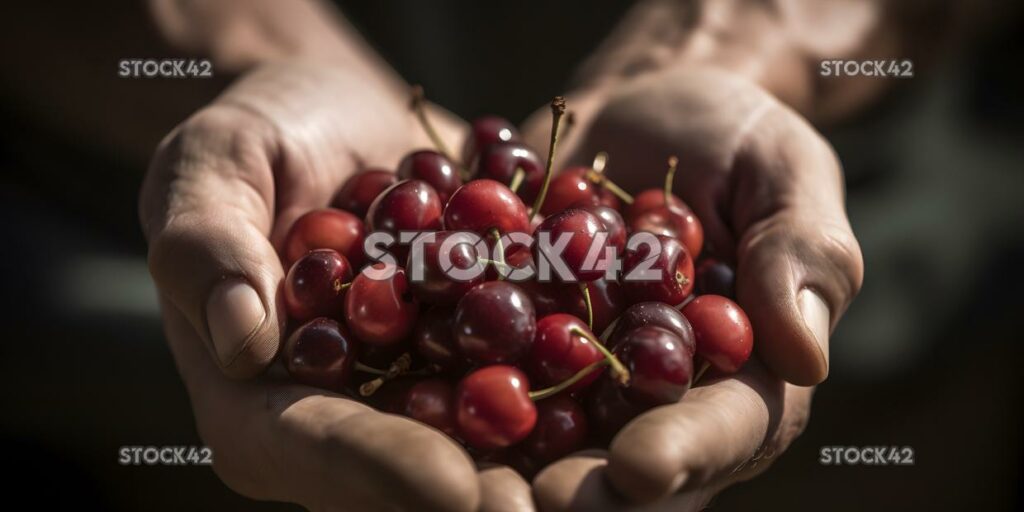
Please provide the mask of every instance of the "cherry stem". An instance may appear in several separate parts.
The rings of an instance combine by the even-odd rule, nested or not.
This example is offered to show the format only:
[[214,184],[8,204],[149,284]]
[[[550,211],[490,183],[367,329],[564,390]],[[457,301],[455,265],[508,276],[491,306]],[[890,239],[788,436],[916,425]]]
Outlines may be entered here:
[[607,177],[604,172],[608,159],[608,154],[602,151],[597,153],[594,157],[590,171],[585,174],[593,183],[598,184],[610,191],[626,204],[632,204],[634,201],[633,197]]
[[678,158],[675,156],[671,156],[668,160],[669,167],[666,175],[664,187],[664,198],[666,207],[670,207],[672,204],[671,197],[672,199],[672,188],[675,174],[678,164]]
[[509,188],[512,192],[516,192],[521,185],[525,176],[525,170],[521,167],[517,167],[509,184]]
[[387,372],[385,370],[381,370],[377,368],[371,367],[361,362],[357,361],[354,366],[354,369],[362,372],[381,376],[386,375]]
[[563,116],[566,110],[566,104],[565,99],[561,96],[557,96],[551,101],[552,117],[552,124],[548,156],[546,162],[545,177],[541,189],[532,206],[529,212],[529,218],[531,218],[540,211],[546,197],[552,176],[553,163],[555,158],[555,153],[559,136],[559,127]]
[[[505,261],[505,258],[503,246],[501,239],[501,234],[496,227],[489,230],[490,235],[495,238],[495,249],[499,257],[498,263],[503,267],[508,267]],[[505,280],[505,276],[499,269],[498,276],[498,280]]]
[[586,339],[592,343],[598,351],[602,353],[611,368],[612,372],[619,383],[624,386],[628,385],[630,381],[630,373],[616,356],[609,351],[599,340],[590,333],[576,327],[570,327],[570,332]]
[[608,158],[608,153],[603,151],[599,151],[595,156],[592,162],[591,168],[595,173],[599,174],[603,174],[605,168],[607,164]]
[[586,308],[587,314],[587,320],[588,328],[593,329],[593,312],[591,299],[588,287],[586,283],[579,283],[579,288],[583,297]]
[[701,366],[698,371],[693,380],[692,385],[696,385],[700,380],[709,368],[711,364],[706,360],[702,362]]
[[367,397],[373,395],[385,382],[393,379],[407,372],[411,363],[411,357],[409,353],[404,353],[392,363],[384,374],[372,380],[362,384],[359,389],[360,396]]
[[420,124],[437,150],[452,162],[457,162],[464,173],[466,172],[463,163],[453,158],[451,153],[431,123],[425,109],[425,96],[423,87],[415,84],[412,88],[412,97],[411,104]]
[[534,391],[528,393],[529,398],[534,401],[538,401],[558,394],[570,387],[589,375],[593,372],[610,364],[608,359],[602,359],[602,360],[594,362],[580,370],[568,379],[560,383],[550,387]]

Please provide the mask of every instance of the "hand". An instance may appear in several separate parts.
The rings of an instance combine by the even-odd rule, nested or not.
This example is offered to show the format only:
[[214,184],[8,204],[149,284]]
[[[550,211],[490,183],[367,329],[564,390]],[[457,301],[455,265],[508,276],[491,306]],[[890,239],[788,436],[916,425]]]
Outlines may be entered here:
[[[404,418],[380,413],[339,395],[289,383],[278,366],[261,375],[277,354],[286,321],[277,293],[284,274],[276,249],[293,220],[309,209],[326,205],[344,178],[369,164],[393,167],[408,149],[429,146],[408,107],[405,89],[372,76],[321,65],[293,63],[263,67],[249,74],[209,106],[180,125],[160,145],[141,192],[140,218],[149,243],[149,264],[160,294],[165,327],[170,346],[190,395],[200,435],[213,451],[215,472],[229,487],[252,498],[296,502],[314,510],[401,508],[408,509],[475,510],[482,498],[474,466],[463,450],[439,432]],[[462,127],[443,112],[434,112],[435,123],[448,138],[457,138]]]
[[[592,452],[566,458],[543,470],[534,481],[534,494],[543,510],[590,509],[652,503],[672,509],[698,509],[724,487],[760,472],[801,432],[807,420],[812,389],[804,387],[820,383],[828,374],[828,335],[860,287],[863,274],[862,256],[845,215],[841,169],[829,145],[799,116],[758,87],[737,76],[720,71],[686,67],[653,72],[619,86],[597,88],[569,96],[569,109],[577,112],[577,124],[562,147],[565,163],[587,163],[598,150],[611,154],[606,173],[629,191],[661,186],[668,156],[677,155],[680,161],[674,189],[695,211],[704,225],[707,243],[716,254],[737,264],[737,299],[754,324],[756,357],[738,374],[692,390],[680,403],[652,410],[627,425],[612,442],[608,453]],[[543,114],[538,114],[524,129],[531,142],[541,147],[547,135]]]

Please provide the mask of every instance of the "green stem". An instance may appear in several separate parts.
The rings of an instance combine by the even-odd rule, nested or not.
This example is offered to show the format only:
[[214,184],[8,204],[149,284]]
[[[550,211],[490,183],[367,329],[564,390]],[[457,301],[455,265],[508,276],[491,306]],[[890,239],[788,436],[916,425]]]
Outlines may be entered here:
[[412,108],[420,124],[437,150],[449,160],[458,164],[464,176],[468,173],[464,163],[454,158],[452,153],[448,149],[444,142],[430,121],[425,108],[425,95],[422,86],[415,84],[412,88]]
[[664,189],[664,193],[665,207],[672,207],[672,187],[674,179],[674,175],[676,171],[678,163],[678,158],[675,156],[671,156],[668,160],[669,168],[666,174]]
[[386,375],[386,371],[376,368],[368,366],[362,363],[357,361],[354,366],[354,369],[362,372],[380,376]]
[[409,353],[404,353],[393,362],[385,373],[377,378],[362,384],[359,389],[359,394],[364,397],[368,397],[372,395],[386,382],[406,373],[411,365],[411,357]]
[[587,322],[588,328],[593,329],[593,311],[591,299],[587,283],[579,283],[579,288],[582,294],[586,308],[587,314]]
[[557,96],[551,101],[552,117],[552,125],[550,139],[548,156],[546,164],[545,177],[541,189],[532,206],[529,212],[530,219],[540,211],[546,197],[552,176],[553,163],[555,158],[555,153],[559,136],[559,127],[563,116],[566,110],[565,98]]
[[522,167],[517,167],[509,185],[509,189],[513,192],[517,192],[522,183],[525,176],[525,172]]
[[603,359],[590,364],[585,367],[566,380],[554,386],[535,391],[531,391],[527,394],[531,400],[536,401],[551,397],[561,392],[575,384],[595,371],[610,364],[608,359]]
[[[495,250],[499,256],[498,263],[503,267],[508,267],[505,261],[505,258],[503,246],[501,239],[501,234],[496,228],[492,228],[488,231],[495,240]],[[504,274],[499,269],[498,276],[498,280],[504,280],[505,278]]]
[[592,343],[598,351],[602,353],[610,366],[613,374],[621,385],[628,385],[630,380],[630,373],[616,356],[609,351],[600,341],[590,333],[576,327],[571,327],[570,332],[586,339]]

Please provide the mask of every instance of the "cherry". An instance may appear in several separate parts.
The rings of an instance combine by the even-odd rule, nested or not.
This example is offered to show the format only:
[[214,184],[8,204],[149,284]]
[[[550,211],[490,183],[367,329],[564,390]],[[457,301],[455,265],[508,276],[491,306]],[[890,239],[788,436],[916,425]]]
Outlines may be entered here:
[[359,348],[345,327],[332,319],[320,317],[312,320],[296,329],[289,337],[284,346],[283,357],[285,366],[291,376],[297,381],[304,384],[338,392],[351,379],[353,367],[358,356]]
[[695,270],[695,290],[697,294],[703,295],[707,294],[720,295],[731,299],[735,299],[735,273],[731,267],[724,263],[712,258],[706,258],[699,263]]
[[532,432],[520,443],[520,450],[530,459],[543,466],[582,448],[588,436],[588,425],[585,412],[577,401],[565,395],[558,395],[536,403],[537,415],[536,424]]
[[593,169],[581,166],[573,166],[566,169],[552,179],[549,190],[549,195],[541,210],[541,214],[548,215],[561,211],[575,204],[600,205],[616,209],[620,208],[621,202],[613,193],[590,178],[596,173]]
[[431,378],[419,381],[412,385],[405,394],[401,409],[401,413],[408,417],[424,423],[441,431],[450,436],[454,436],[456,431],[455,398],[455,389],[448,381],[438,378]]
[[649,301],[635,304],[626,309],[618,319],[614,329],[609,338],[609,346],[614,347],[625,334],[643,326],[652,326],[661,328],[669,331],[676,335],[691,356],[695,353],[696,345],[693,329],[685,316],[678,310],[662,302]]
[[589,212],[597,216],[601,221],[605,231],[608,233],[607,243],[616,248],[619,254],[623,253],[625,249],[626,239],[627,232],[625,222],[617,210],[608,206],[588,204],[581,202],[577,202],[570,206],[570,208],[578,208]]
[[[357,338],[367,344],[387,345],[402,341],[411,331],[418,313],[419,305],[410,295],[405,270],[399,266],[382,263],[376,263],[356,276],[345,298],[345,317],[347,323]],[[385,278],[379,279],[373,274],[391,274]],[[372,273],[368,269],[374,269]]]
[[[587,336],[578,333],[588,333],[590,338],[594,337],[585,322],[569,314],[557,313],[541,318],[537,323],[536,333],[532,345],[523,365],[534,384],[545,387],[556,385],[568,379],[585,368],[604,359],[604,355]],[[603,369],[589,374],[568,388],[567,391],[572,392],[586,388],[603,373]]]
[[318,249],[308,253],[293,264],[285,278],[284,295],[286,310],[291,318],[298,321],[304,321],[320,316],[338,316],[342,310],[347,285],[352,277],[352,269],[347,260],[334,249]]
[[704,235],[702,225],[695,215],[688,209],[666,207],[662,206],[651,209],[636,217],[628,225],[633,232],[644,231],[659,235],[674,237],[682,241],[692,256],[698,256],[703,246]]
[[525,205],[508,187],[496,181],[487,179],[478,179],[467,183],[458,189],[451,197],[444,211],[444,229],[472,231],[483,234],[494,228],[502,233],[525,232],[530,225]]
[[724,373],[736,373],[749,358],[753,345],[753,331],[747,315],[737,304],[725,297],[714,295],[704,295],[696,298],[684,307],[682,312],[692,325],[696,341],[696,353],[717,370]]
[[366,222],[367,231],[385,231],[396,235],[401,231],[439,230],[442,211],[442,204],[436,190],[425,181],[413,179],[398,182],[384,191],[373,201],[367,213]]
[[445,307],[434,307],[418,318],[413,335],[413,343],[418,353],[428,361],[439,366],[443,370],[458,370],[465,366],[464,360],[461,355],[453,333],[453,311]]
[[353,175],[347,179],[332,201],[333,206],[350,212],[360,218],[364,218],[370,206],[380,193],[398,181],[398,177],[392,171],[376,169],[369,169]]
[[[591,281],[604,277],[609,259],[602,251],[607,244],[597,246],[598,233],[604,232],[604,226],[600,218],[586,210],[578,209],[567,209],[546,218],[540,225],[534,235],[535,240],[539,241],[542,233],[547,232],[550,236],[550,243],[554,246],[561,236],[570,235],[569,242],[559,255],[578,281]],[[595,260],[588,265],[586,259],[592,247],[596,247],[595,252]],[[540,244],[536,243],[536,258],[548,257],[540,250]]]
[[499,363],[514,363],[528,352],[536,331],[536,317],[533,304],[525,292],[514,284],[504,281],[492,281],[478,285],[465,294],[456,307],[453,331],[461,353],[471,361],[484,364]]
[[425,181],[434,188],[438,195],[442,205],[446,203],[451,194],[462,184],[462,179],[454,163],[442,154],[432,150],[419,150],[408,154],[400,162],[397,169],[397,174],[400,179],[417,179]]
[[517,128],[509,121],[499,116],[486,116],[475,119],[471,124],[470,131],[463,149],[463,162],[472,162],[480,150],[493,144],[507,142],[518,141],[520,137]]
[[515,444],[525,438],[533,428],[537,419],[537,410],[529,395],[529,382],[523,372],[514,367],[505,365],[491,365],[477,370],[464,377],[456,389],[456,413],[458,433],[470,446],[482,450],[502,448]]
[[[659,301],[674,305],[682,303],[693,289],[693,262],[686,248],[675,238],[658,235],[657,240],[661,247],[651,247],[651,244],[641,244],[625,257],[623,287],[627,297],[633,303],[648,301]],[[642,280],[641,271],[654,274],[655,280]]]
[[325,208],[310,211],[298,218],[289,229],[284,242],[286,262],[289,266],[311,250],[325,248],[340,252],[356,269],[361,267],[365,258],[363,246],[365,231],[362,219],[348,212],[332,208]]
[[475,177],[479,179],[491,179],[512,186],[513,179],[517,169],[522,169],[524,174],[516,192],[524,201],[532,201],[537,195],[543,183],[545,175],[545,164],[535,151],[522,143],[514,142],[507,142],[488,145],[482,149],[476,160]]
[[[479,272],[468,271],[478,264],[479,258],[475,245],[468,239],[452,238],[465,235],[465,233],[446,231],[434,232],[434,241],[422,244],[422,279],[410,281],[410,285],[414,294],[422,301],[433,304],[455,304],[470,289],[484,281],[485,277],[482,267]],[[442,262],[441,249],[447,239],[453,244],[447,255],[448,263]],[[465,280],[456,279],[451,273],[458,269],[467,270],[467,274],[477,274],[471,278],[467,275]],[[417,255],[411,250],[406,268],[412,270]],[[450,265],[447,269],[443,268],[444,264]]]
[[664,405],[677,402],[690,387],[693,370],[693,362],[692,357],[680,339],[668,330],[652,326],[645,326],[631,330],[623,335],[613,349],[614,353],[629,371],[631,379],[625,391],[626,398],[650,406]]
[[[618,317],[626,306],[626,302],[622,287],[617,281],[610,281],[603,278],[585,283],[590,299],[593,322],[593,332],[601,333]],[[587,318],[587,305],[583,295],[578,287],[561,285],[560,310],[570,313],[580,318]],[[547,283],[552,286],[558,283]]]
[[[627,221],[631,222],[645,213],[652,210],[666,206],[665,194],[663,189],[651,188],[643,191],[635,196],[633,203],[627,207],[625,217]],[[673,208],[685,211],[691,210],[678,196],[670,195],[670,199],[668,205]]]
[[648,408],[642,404],[635,403],[624,395],[624,388],[607,376],[600,379],[589,389],[585,399],[585,403],[589,425],[603,441],[608,441],[630,421]]

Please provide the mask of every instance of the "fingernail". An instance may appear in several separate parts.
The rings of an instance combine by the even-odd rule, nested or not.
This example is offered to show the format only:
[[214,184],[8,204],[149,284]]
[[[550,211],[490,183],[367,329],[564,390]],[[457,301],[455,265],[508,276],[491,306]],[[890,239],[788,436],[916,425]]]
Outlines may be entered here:
[[830,310],[824,299],[813,290],[805,288],[798,293],[797,302],[805,324],[814,337],[821,352],[825,374],[827,374],[829,355],[829,338]]
[[251,335],[262,323],[266,317],[266,311],[260,297],[254,288],[247,281],[236,279],[222,281],[214,288],[207,301],[206,308],[207,321],[214,350],[223,368],[229,366],[244,348]]

